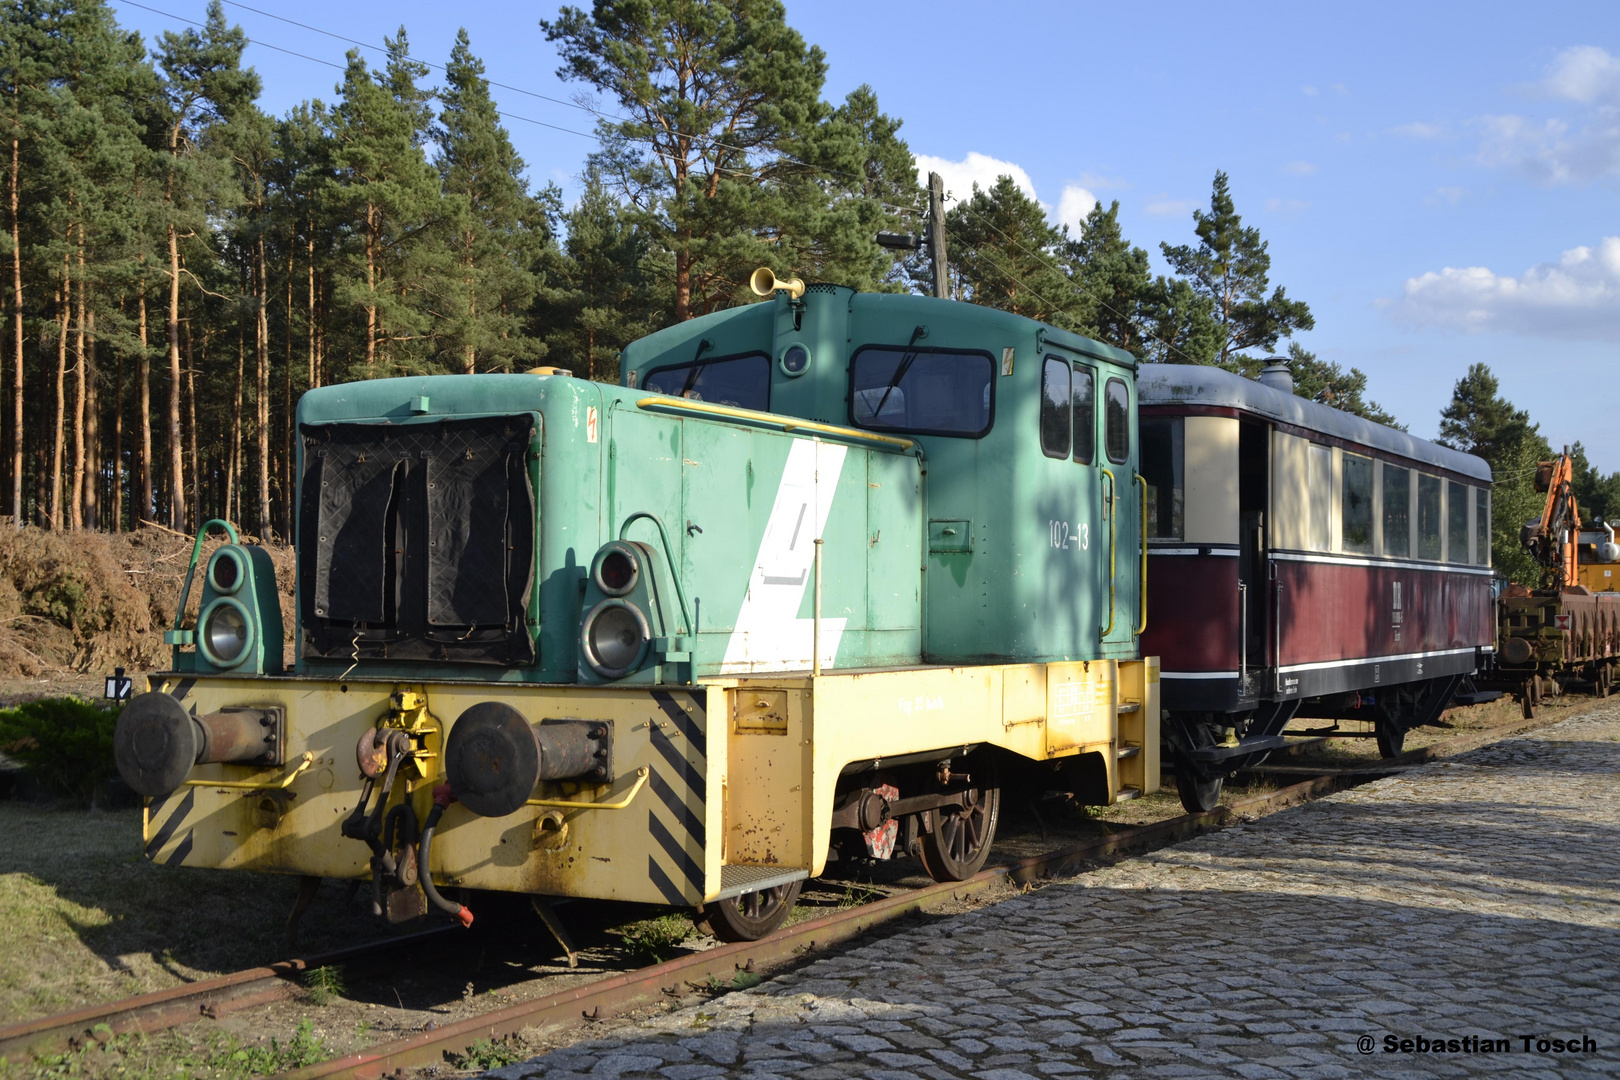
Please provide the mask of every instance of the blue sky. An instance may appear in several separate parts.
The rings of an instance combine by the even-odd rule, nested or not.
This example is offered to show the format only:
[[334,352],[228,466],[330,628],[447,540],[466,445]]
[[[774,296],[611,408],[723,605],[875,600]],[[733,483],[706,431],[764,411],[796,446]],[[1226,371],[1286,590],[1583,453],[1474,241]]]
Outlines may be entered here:
[[[1348,5],[1158,3],[1154,5],[788,2],[788,21],[829,55],[829,100],[869,82],[918,157],[960,191],[1007,171],[1035,193],[1055,219],[1075,220],[1094,198],[1119,200],[1125,236],[1158,257],[1158,244],[1192,239],[1191,209],[1206,204],[1215,169],[1229,173],[1239,212],[1270,242],[1273,281],[1311,304],[1317,327],[1299,340],[1322,357],[1368,372],[1370,394],[1421,436],[1432,437],[1454,382],[1475,360],[1490,364],[1511,401],[1528,410],[1554,445],[1581,440],[1601,469],[1620,470],[1620,172],[1620,3],[1364,3]],[[557,57],[537,24],[554,5],[254,0],[251,7],[372,43],[404,23],[415,55],[442,64],[461,25],[495,81],[567,102],[582,90],[556,79]],[[277,113],[310,96],[332,100],[337,70],[255,45],[248,58],[264,77],[263,107]],[[555,180],[571,194],[592,140],[512,118],[508,124],[536,182]],[[346,44],[227,2],[226,13],[258,41],[341,65]],[[592,117],[566,105],[497,89],[506,112],[588,134]],[[121,23],[153,37],[179,22],[115,1]],[[150,6],[193,20],[203,17],[199,0],[151,0]]]

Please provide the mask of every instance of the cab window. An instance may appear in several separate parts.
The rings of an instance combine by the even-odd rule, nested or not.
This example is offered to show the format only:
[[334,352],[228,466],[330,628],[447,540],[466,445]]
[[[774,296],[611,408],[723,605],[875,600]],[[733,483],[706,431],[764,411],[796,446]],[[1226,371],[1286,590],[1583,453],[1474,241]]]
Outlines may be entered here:
[[981,437],[990,430],[992,419],[995,362],[988,352],[911,348],[899,346],[866,346],[856,351],[850,365],[851,388],[850,405],[851,422],[859,428],[906,433]]
[[1071,395],[1071,371],[1068,361],[1054,357],[1047,357],[1044,363],[1042,378],[1042,394],[1040,408],[1040,433],[1043,452],[1050,457],[1067,458],[1070,452]]
[[1094,461],[1096,437],[1095,412],[1095,373],[1091,368],[1076,364],[1074,370],[1073,395],[1073,458],[1077,463],[1090,464]]
[[1110,461],[1117,464],[1127,463],[1129,456],[1129,394],[1125,383],[1119,379],[1110,379],[1105,386],[1105,448]]
[[642,387],[650,392],[760,411],[769,411],[771,364],[769,356],[763,353],[752,353],[659,368],[646,376]]

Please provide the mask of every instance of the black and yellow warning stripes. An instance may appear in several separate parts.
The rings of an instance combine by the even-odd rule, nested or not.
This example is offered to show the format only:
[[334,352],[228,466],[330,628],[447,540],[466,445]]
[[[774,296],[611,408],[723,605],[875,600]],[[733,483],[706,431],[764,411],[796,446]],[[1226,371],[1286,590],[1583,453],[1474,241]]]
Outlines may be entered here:
[[[195,808],[195,788],[187,787],[152,803],[148,810],[149,822],[156,823],[144,850],[148,860],[168,865],[181,865],[193,848],[193,830],[188,827],[180,831]],[[180,837],[177,843],[173,841],[178,832]]]
[[705,698],[702,692],[674,692],[659,690],[650,693],[658,711],[649,725],[650,738],[656,757],[650,771],[648,788],[654,796],[648,812],[648,831],[653,843],[648,859],[648,875],[661,895],[672,904],[701,903],[705,892],[704,857],[706,841],[705,822],[707,755]]

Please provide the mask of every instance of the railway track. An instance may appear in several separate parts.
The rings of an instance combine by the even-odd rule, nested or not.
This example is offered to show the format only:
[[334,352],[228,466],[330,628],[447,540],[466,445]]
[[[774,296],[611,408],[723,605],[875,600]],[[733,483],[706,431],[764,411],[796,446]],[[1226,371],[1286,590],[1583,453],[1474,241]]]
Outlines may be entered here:
[[[985,870],[969,880],[912,889],[786,928],[764,940],[722,946],[531,999],[283,1074],[280,1080],[370,1079],[441,1062],[482,1040],[500,1039],[526,1029],[553,1030],[638,1009],[694,992],[732,989],[752,979],[737,979],[793,963],[905,917],[942,908],[1006,883],[1022,885],[1066,874],[1103,859],[1157,849],[1235,821],[1253,819],[1438,758],[1468,751],[1513,734],[1556,721],[1519,721],[1453,737],[1390,759],[1334,769],[1286,764],[1264,767],[1260,774],[1299,779],[1279,789],[1238,799],[1201,814],[1190,814],[1135,827]],[[347,977],[362,979],[398,966],[403,955],[420,964],[424,951],[454,943],[459,926],[446,926],[303,959],[290,960],[97,1006],[92,1006],[0,1028],[0,1057],[18,1061],[32,1054],[55,1052],[91,1036],[94,1030],[150,1033],[291,997],[300,990],[305,973],[321,966],[342,966]]]

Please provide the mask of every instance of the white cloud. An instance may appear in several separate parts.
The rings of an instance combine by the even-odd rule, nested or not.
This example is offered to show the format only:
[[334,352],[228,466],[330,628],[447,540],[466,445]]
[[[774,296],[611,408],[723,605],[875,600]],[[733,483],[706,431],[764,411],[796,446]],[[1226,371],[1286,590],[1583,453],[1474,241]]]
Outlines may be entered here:
[[1339,95],[1344,95],[1348,93],[1347,85],[1341,82],[1332,84],[1332,88],[1335,93]]
[[1267,212],[1278,213],[1296,214],[1302,212],[1310,207],[1311,202],[1302,200],[1285,200],[1278,198],[1269,198],[1264,204],[1264,208]]
[[1427,140],[1437,138],[1445,133],[1443,125],[1423,122],[1413,122],[1390,129],[1391,133],[1414,139]]
[[1309,162],[1301,160],[1296,160],[1285,165],[1284,171],[1291,175],[1298,176],[1308,176],[1313,175],[1318,171],[1317,166]]
[[1162,199],[1155,201],[1150,201],[1144,208],[1146,213],[1152,216],[1180,216],[1189,214],[1202,204],[1197,200],[1190,199],[1176,200]]
[[1595,247],[1582,246],[1566,250],[1557,261],[1537,265],[1516,278],[1497,274],[1485,267],[1449,268],[1408,279],[1394,311],[1407,323],[1460,330],[1467,333],[1504,332],[1536,337],[1620,342],[1620,236],[1608,236]]
[[1483,136],[1477,157],[1483,165],[1515,168],[1544,184],[1579,183],[1620,176],[1620,59],[1597,46],[1580,46],[1564,50],[1555,58],[1543,80],[1534,88],[1540,95],[1581,105],[1575,122],[1561,118],[1537,120],[1515,115],[1486,116],[1476,123]]
[[1429,204],[1436,205],[1443,203],[1454,206],[1471,193],[1467,189],[1457,186],[1443,186],[1437,188],[1432,196],[1424,200]]
[[1315,96],[1319,93],[1317,87],[1310,85],[1305,85],[1301,87],[1301,91],[1307,96]]
[[1594,46],[1578,46],[1563,51],[1554,61],[1542,86],[1547,92],[1556,97],[1583,103],[1620,102],[1620,57],[1611,56],[1605,49]]
[[1083,224],[1086,217],[1098,202],[1097,197],[1084,187],[1074,184],[1068,184],[1064,188],[1059,200],[1055,224],[1068,227],[1071,236],[1079,236],[1083,230]]
[[943,158],[919,154],[915,156],[919,184],[926,186],[929,172],[938,172],[942,178],[948,197],[958,201],[965,201],[970,198],[975,184],[982,190],[987,191],[994,187],[999,177],[1005,175],[1010,177],[1018,188],[1032,198],[1038,198],[1034,185],[1027,171],[1017,164],[970,151],[962,161],[951,161]]
[[1341,144],[1347,144],[1352,141],[1352,137],[1350,133],[1346,132],[1339,132],[1334,137],[1335,142]]

